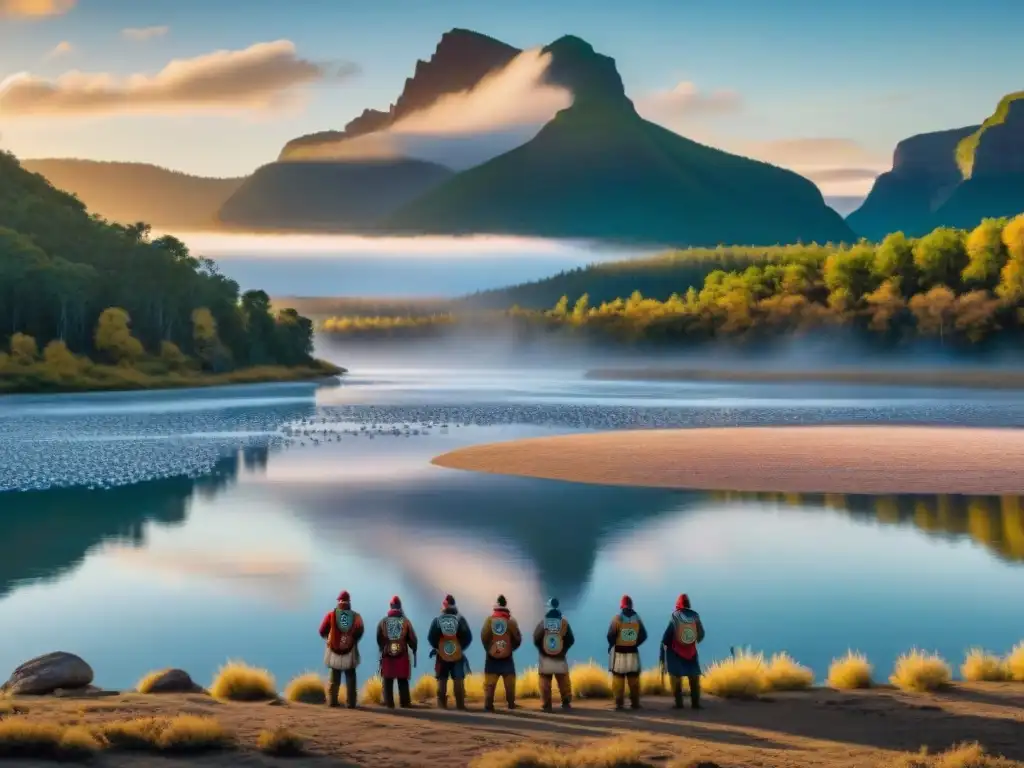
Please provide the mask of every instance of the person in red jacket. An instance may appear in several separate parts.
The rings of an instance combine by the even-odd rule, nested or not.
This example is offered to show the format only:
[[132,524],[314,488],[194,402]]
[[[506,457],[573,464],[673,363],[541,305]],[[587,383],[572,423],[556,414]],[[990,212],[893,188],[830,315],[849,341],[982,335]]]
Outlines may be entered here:
[[347,591],[342,591],[337,598],[337,605],[334,610],[326,614],[320,626],[319,634],[326,642],[324,663],[330,670],[330,679],[328,703],[332,708],[340,705],[338,701],[341,678],[343,673],[345,677],[348,708],[355,708],[357,703],[357,692],[356,669],[360,661],[358,644],[364,633],[364,624],[361,616],[352,610],[350,596]]
[[410,650],[414,659],[417,649],[417,638],[411,622],[404,614],[400,598],[394,595],[390,602],[390,607],[386,617],[379,622],[376,633],[380,656],[380,672],[383,683],[384,705],[392,710],[395,706],[394,695],[394,684],[397,680],[401,708],[411,708],[411,700],[409,684],[412,672],[410,661]]

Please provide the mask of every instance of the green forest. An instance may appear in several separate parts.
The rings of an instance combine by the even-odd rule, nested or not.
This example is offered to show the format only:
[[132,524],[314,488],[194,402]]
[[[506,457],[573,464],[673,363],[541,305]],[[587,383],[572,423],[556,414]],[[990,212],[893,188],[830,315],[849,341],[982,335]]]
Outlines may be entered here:
[[302,379],[341,372],[337,368],[312,358],[313,323],[290,308],[273,313],[268,295],[260,290],[240,294],[239,285],[220,274],[212,261],[192,255],[182,241],[170,236],[151,239],[148,225],[117,226],[89,213],[77,198],[53,187],[47,180],[22,168],[14,156],[0,151],[0,392],[120,389]]
[[[895,232],[876,245],[863,241],[852,246],[795,246],[770,249],[694,251],[691,261],[706,272],[698,285],[678,281],[675,266],[688,263],[685,250],[647,263],[669,264],[657,289],[663,298],[650,298],[640,290],[627,290],[615,298],[592,302],[587,292],[572,300],[566,293],[547,311],[514,307],[500,312],[468,309],[463,313],[400,318],[388,317],[330,318],[323,324],[323,331],[359,338],[425,336],[462,325],[477,330],[500,315],[504,322],[526,332],[567,331],[585,336],[626,341],[689,342],[728,337],[756,337],[796,332],[808,329],[847,326],[889,341],[910,337],[936,337],[940,342],[979,344],[999,334],[1020,334],[1024,323],[1024,217],[985,220],[971,232],[941,227],[916,240]],[[723,256],[722,264],[734,264],[746,254],[734,269],[712,268],[716,253]],[[621,272],[636,274],[630,262],[621,262]],[[617,274],[606,265],[603,273]]]

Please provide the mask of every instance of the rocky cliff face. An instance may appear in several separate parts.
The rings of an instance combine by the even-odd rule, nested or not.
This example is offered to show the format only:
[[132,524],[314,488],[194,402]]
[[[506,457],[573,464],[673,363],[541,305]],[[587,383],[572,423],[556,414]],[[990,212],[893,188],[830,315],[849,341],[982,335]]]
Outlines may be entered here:
[[932,176],[937,180],[956,180],[961,176],[956,163],[955,151],[960,140],[976,131],[979,126],[966,127],[916,135],[899,142],[894,152],[892,173],[924,173]]
[[988,177],[1024,174],[1024,93],[1022,97],[1012,101],[1007,106],[1005,116],[1002,121],[986,127],[979,137],[974,159],[972,178],[978,179]]

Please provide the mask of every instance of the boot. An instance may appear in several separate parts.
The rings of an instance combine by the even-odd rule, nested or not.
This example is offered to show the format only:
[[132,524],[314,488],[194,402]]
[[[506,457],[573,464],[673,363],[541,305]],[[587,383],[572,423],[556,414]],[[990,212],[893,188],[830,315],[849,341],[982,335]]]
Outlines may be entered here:
[[439,678],[438,681],[437,704],[440,709],[447,709],[447,696],[448,678]]
[[466,711],[465,700],[465,693],[464,680],[460,679],[453,681],[454,685],[454,692],[456,709]]
[[496,691],[496,684],[492,683],[485,683],[484,691],[485,695],[484,702],[484,711],[489,712],[494,712],[494,699]]
[[357,683],[355,673],[354,671],[347,671],[346,678],[347,708],[354,709],[357,707]]
[[395,705],[393,684],[394,686],[394,680],[386,678],[383,681],[383,694],[384,706],[390,709],[394,709]]
[[700,703],[700,675],[694,675],[689,677],[691,705],[692,709],[701,709],[702,707]]
[[398,685],[400,705],[403,708],[412,708],[409,681],[408,679],[398,679]]

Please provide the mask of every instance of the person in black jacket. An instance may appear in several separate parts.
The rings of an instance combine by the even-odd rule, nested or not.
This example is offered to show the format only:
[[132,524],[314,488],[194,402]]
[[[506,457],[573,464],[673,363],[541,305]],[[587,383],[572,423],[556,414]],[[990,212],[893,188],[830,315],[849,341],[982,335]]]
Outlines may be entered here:
[[452,682],[456,706],[459,710],[465,710],[465,680],[467,664],[464,651],[471,645],[473,637],[467,621],[459,613],[453,596],[448,594],[443,601],[441,614],[433,619],[428,632],[428,642],[432,649],[431,656],[436,657],[435,666],[435,673],[438,683],[437,702],[439,707],[447,709],[447,690],[449,678]]
[[538,668],[543,711],[552,712],[552,686],[553,678],[557,682],[563,710],[571,707],[571,682],[566,654],[576,642],[570,625],[559,609],[559,600],[553,597],[548,600],[546,614],[536,627],[533,636],[534,643],[539,653],[539,661]]

